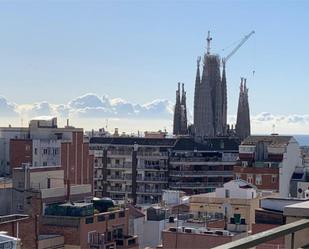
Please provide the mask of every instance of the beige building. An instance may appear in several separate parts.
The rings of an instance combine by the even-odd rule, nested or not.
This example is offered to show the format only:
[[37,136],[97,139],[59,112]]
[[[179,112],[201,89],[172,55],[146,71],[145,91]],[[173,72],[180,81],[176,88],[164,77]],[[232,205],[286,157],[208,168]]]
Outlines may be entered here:
[[259,207],[259,198],[257,194],[255,186],[254,186],[243,180],[233,180],[224,184],[224,188],[217,188],[215,192],[190,196],[190,212],[195,214],[195,218],[200,218],[208,220],[217,219],[225,219],[225,228],[230,231],[242,232],[251,230],[251,226],[255,221],[255,209]]

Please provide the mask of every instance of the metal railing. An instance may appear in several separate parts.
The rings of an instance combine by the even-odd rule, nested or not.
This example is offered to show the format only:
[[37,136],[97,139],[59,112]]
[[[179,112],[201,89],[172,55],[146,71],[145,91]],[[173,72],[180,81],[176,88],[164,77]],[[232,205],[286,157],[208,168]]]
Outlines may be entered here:
[[170,176],[174,176],[189,177],[195,176],[199,177],[206,176],[232,176],[233,178],[233,172],[231,171],[201,171],[195,170],[197,171],[170,171]]
[[223,184],[223,182],[172,182],[168,184],[172,188],[204,188],[221,187]]
[[251,248],[262,244],[269,241],[288,235],[292,235],[291,236],[290,244],[285,246],[288,248],[293,249],[295,248],[295,232],[299,231],[306,228],[309,228],[309,219],[302,219],[297,221],[280,226],[254,235],[248,236],[248,237],[231,242],[214,248],[215,249],[236,249]]

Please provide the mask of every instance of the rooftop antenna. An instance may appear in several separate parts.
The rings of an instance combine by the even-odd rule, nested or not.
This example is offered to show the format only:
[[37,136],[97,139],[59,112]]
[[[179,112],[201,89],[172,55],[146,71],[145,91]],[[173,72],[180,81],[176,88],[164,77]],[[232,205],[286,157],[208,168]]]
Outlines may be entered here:
[[106,119],[106,132],[108,129],[108,119]]
[[208,35],[206,41],[207,39],[207,54],[210,54],[210,45],[212,38],[211,36],[210,38],[210,31],[208,31]]

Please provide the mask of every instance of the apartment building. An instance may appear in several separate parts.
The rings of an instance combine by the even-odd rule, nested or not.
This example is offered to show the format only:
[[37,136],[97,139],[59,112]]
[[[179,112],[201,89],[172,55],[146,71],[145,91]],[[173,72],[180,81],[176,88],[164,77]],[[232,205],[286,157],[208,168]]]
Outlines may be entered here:
[[29,167],[25,165],[22,167],[13,169],[13,182],[12,195],[8,197],[7,201],[12,203],[12,213],[25,213],[31,215],[41,214],[43,211],[46,205],[54,203],[68,201],[68,200],[75,201],[82,201],[92,196],[91,184],[76,185],[64,181],[64,170],[60,167]]
[[243,180],[233,180],[224,184],[223,188],[218,188],[212,193],[194,195],[190,197],[190,212],[194,214],[196,218],[205,218],[206,220],[217,219],[225,220],[225,229],[234,232],[248,232],[251,228],[255,221],[255,209],[259,207],[259,197],[255,186]]
[[[95,214],[91,209],[93,204],[85,203],[74,203],[70,206],[74,212],[67,212],[64,214],[64,209],[68,210],[68,205],[59,207],[47,215],[43,215],[41,222],[41,233],[46,234],[56,234],[64,236],[64,240],[65,248],[88,249],[137,249],[139,248],[137,236],[132,236],[128,235],[129,217],[129,213],[128,209],[121,209],[105,212]],[[86,209],[91,210],[83,215],[84,211],[78,212],[78,210],[85,210]]]
[[134,204],[155,203],[161,202],[162,190],[168,188],[168,176],[169,152],[175,143],[175,139],[171,139],[131,137],[94,137],[90,139],[90,147],[91,151],[94,156],[94,192],[97,197],[108,196],[116,200],[132,200]]
[[51,166],[59,166],[63,167],[65,180],[70,180],[71,183],[82,184],[92,183],[92,178],[93,174],[92,167],[92,158],[89,154],[89,144],[84,139],[83,129],[73,127],[68,125],[63,128],[58,127],[57,122],[57,118],[41,118],[30,120],[29,127],[22,128],[8,127],[0,128],[0,174],[4,175],[8,175],[12,173],[12,169],[19,167],[23,164],[27,164],[32,167]]
[[178,139],[170,154],[170,158],[169,185],[170,189],[181,190],[189,194],[194,194],[205,193],[214,191],[215,188],[224,186],[223,184],[233,179],[233,168],[237,161],[238,153],[239,140],[235,138],[229,138],[226,137],[222,138],[205,139],[204,143],[196,143],[193,138],[182,138]]
[[290,193],[290,183],[297,168],[302,165],[302,162],[299,145],[295,139],[291,136],[269,135],[271,136],[250,136],[243,141],[239,147],[239,160],[237,166],[234,167],[234,175],[235,179],[242,179],[257,186],[258,189],[279,192],[281,197],[288,197]]

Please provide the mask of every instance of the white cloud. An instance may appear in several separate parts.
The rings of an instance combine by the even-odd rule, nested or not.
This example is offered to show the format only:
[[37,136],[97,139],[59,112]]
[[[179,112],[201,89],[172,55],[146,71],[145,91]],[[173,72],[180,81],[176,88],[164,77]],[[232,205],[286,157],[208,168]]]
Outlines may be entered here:
[[[145,129],[153,126],[153,130],[163,129],[165,126],[170,132],[172,129],[172,122],[174,103],[168,100],[159,99],[143,104],[136,104],[120,98],[111,98],[107,96],[98,96],[95,94],[89,93],[76,98],[67,103],[57,104],[50,104],[46,101],[30,104],[23,104],[19,105],[12,103],[5,98],[0,96],[0,123],[5,125],[8,121],[12,123],[13,118],[21,118],[25,121],[37,116],[56,116],[60,119],[65,119],[69,118],[74,121],[76,126],[81,126],[81,124],[86,124],[85,128],[88,129],[105,126],[104,125],[106,119],[112,120],[114,127],[126,127],[133,130],[137,128],[140,129],[145,125]],[[272,132],[295,134],[300,134],[309,133],[309,114],[298,115],[300,114],[278,115],[267,112],[262,112],[251,117],[252,132],[268,134]],[[236,124],[236,115],[230,115],[227,121],[231,124]],[[188,116],[192,123],[192,118],[189,111]],[[137,124],[130,127],[126,124]],[[159,128],[157,124],[162,124]],[[96,120],[95,123],[90,120]]]
[[75,117],[76,118],[151,118],[172,118],[172,108],[173,104],[167,100],[155,100],[149,103],[143,104],[135,104],[120,98],[116,98],[112,99],[107,96],[100,97],[95,94],[89,93],[76,98],[66,104],[52,105],[45,101],[32,104],[24,104],[20,105],[10,104],[4,97],[0,98],[1,116],[19,115],[25,118],[31,119],[32,117],[41,116],[51,116],[49,115],[59,116],[63,118]]
[[17,117],[18,115],[18,113],[16,111],[16,104],[10,103],[5,97],[1,96],[0,97],[0,116],[5,117]]

